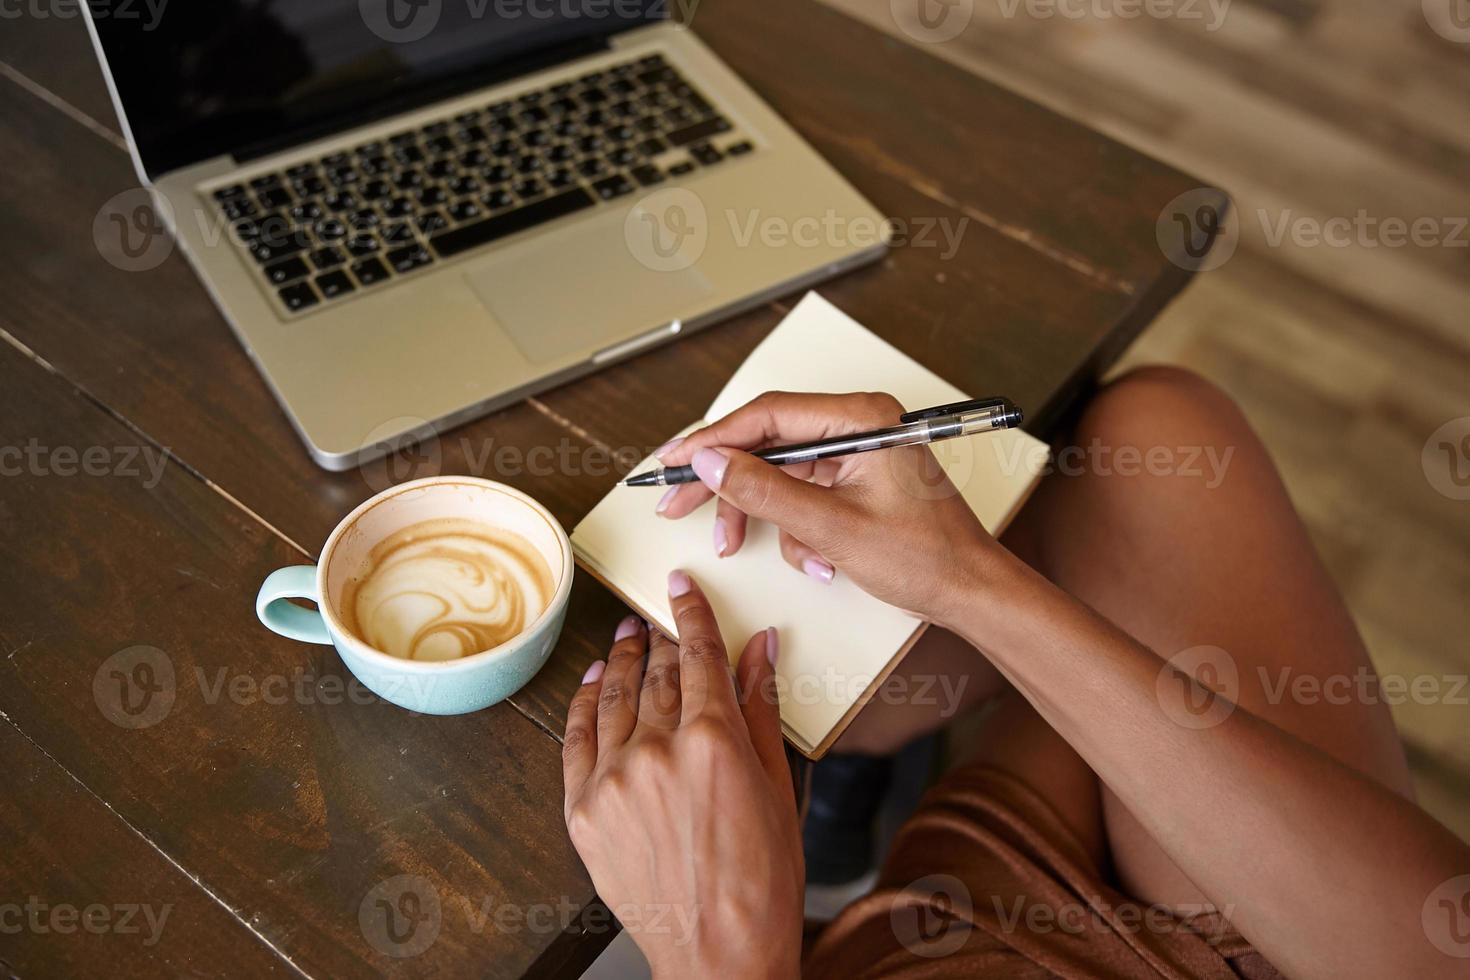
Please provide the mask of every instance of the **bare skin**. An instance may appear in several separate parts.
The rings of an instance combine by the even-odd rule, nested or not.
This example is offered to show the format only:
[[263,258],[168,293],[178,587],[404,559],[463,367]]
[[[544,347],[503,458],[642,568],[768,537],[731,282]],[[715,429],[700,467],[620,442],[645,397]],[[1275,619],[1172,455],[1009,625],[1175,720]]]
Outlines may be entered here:
[[[666,464],[693,462],[704,483],[680,490],[664,511],[677,520],[717,494],[730,556],[740,549],[747,515],[780,525],[786,559],[798,570],[819,559],[883,600],[912,610],[947,629],[912,653],[902,669],[966,675],[972,700],[1008,690],[981,753],[1044,792],[1123,887],[1139,899],[1182,907],[1214,904],[1279,970],[1296,977],[1456,976],[1463,965],[1430,945],[1419,918],[1425,900],[1442,881],[1470,870],[1470,849],[1412,804],[1403,757],[1360,639],[1314,553],[1264,450],[1225,396],[1183,373],[1150,369],[1100,394],[1081,421],[1077,444],[1234,448],[1219,485],[1181,475],[1100,473],[1048,479],[1002,546],[986,534],[957,498],[905,492],[905,466],[934,486],[933,460],[923,449],[853,457],[820,474],[774,470],[742,451],[895,420],[898,408],[887,396],[774,395],[759,399],[664,453]],[[864,713],[843,747],[881,752],[942,721],[932,713],[883,706]],[[1350,697],[1306,698],[1282,694],[1285,677],[1354,678]],[[752,820],[751,849],[766,848]],[[690,851],[695,867],[719,857]],[[772,921],[765,937],[787,934]],[[1191,650],[1174,668],[1166,659]]]

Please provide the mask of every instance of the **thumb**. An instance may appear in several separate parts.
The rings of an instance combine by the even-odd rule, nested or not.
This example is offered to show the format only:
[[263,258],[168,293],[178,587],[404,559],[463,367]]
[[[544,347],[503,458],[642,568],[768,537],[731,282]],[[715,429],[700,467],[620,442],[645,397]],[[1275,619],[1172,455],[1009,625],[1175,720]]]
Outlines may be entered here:
[[689,464],[706,487],[747,515],[774,524],[821,552],[831,537],[832,511],[837,501],[832,491],[789,475],[779,468],[739,450],[721,447],[700,449]]

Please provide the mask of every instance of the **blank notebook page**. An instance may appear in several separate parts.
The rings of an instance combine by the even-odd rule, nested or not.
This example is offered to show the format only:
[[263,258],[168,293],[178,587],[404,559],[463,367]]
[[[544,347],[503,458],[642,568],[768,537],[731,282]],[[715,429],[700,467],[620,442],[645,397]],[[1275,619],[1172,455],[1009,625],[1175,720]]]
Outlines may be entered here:
[[[774,528],[752,520],[744,546],[731,558],[717,559],[712,544],[713,506],[708,505],[677,522],[658,517],[653,509],[664,489],[617,486],[588,514],[571,535],[574,548],[584,564],[671,636],[674,632],[666,590],[668,571],[685,568],[703,587],[719,620],[733,662],[753,634],[771,625],[779,628],[782,722],[796,743],[810,750],[819,745],[922,625],[919,620],[860,591],[840,573],[829,586],[810,578],[783,562]],[[841,392],[888,391],[910,411],[972,397],[953,387],[813,293],[808,293],[735,373],[702,420],[692,420],[684,432],[720,418],[767,390]],[[1036,481],[1046,457],[1043,444],[1018,430],[945,441],[931,448],[985,527],[994,533],[1004,526]],[[650,457],[636,471],[658,465]]]

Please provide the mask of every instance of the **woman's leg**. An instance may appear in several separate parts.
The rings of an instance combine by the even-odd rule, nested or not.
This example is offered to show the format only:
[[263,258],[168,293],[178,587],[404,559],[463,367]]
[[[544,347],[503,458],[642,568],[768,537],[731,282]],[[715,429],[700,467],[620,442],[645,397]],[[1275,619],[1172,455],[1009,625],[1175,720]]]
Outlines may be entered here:
[[[1192,374],[1172,368],[1146,368],[1131,373],[1103,390],[1083,413],[1070,455],[1059,456],[1059,472],[1045,481],[1006,538],[1006,544],[1040,571],[1166,658],[1181,654],[1195,675],[1242,706],[1408,797],[1410,786],[1405,758],[1364,646],[1341,599],[1321,564],[1266,451],[1229,397]],[[1144,901],[1193,906],[1205,899],[1105,787],[1101,799],[1112,862],[1124,889]],[[1208,846],[1208,827],[1201,827],[1201,846]],[[1202,723],[1185,712],[1180,723]],[[1177,696],[1161,686],[1160,697]]]

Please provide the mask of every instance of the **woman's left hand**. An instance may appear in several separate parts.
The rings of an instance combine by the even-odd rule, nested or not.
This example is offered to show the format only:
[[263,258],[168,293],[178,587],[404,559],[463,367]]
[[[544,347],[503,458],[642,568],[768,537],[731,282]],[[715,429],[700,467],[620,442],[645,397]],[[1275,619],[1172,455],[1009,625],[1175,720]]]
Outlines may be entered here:
[[726,651],[708,601],[685,573],[670,574],[670,598],[680,637],[678,645],[632,616],[620,623],[608,661],[593,663],[570,705],[564,743],[565,816],[570,836],[600,895],[649,960],[655,976],[796,977],[799,972],[804,867],[793,789],[783,747],[773,677],[778,640],[774,629],[759,632],[746,644],[733,683]]

